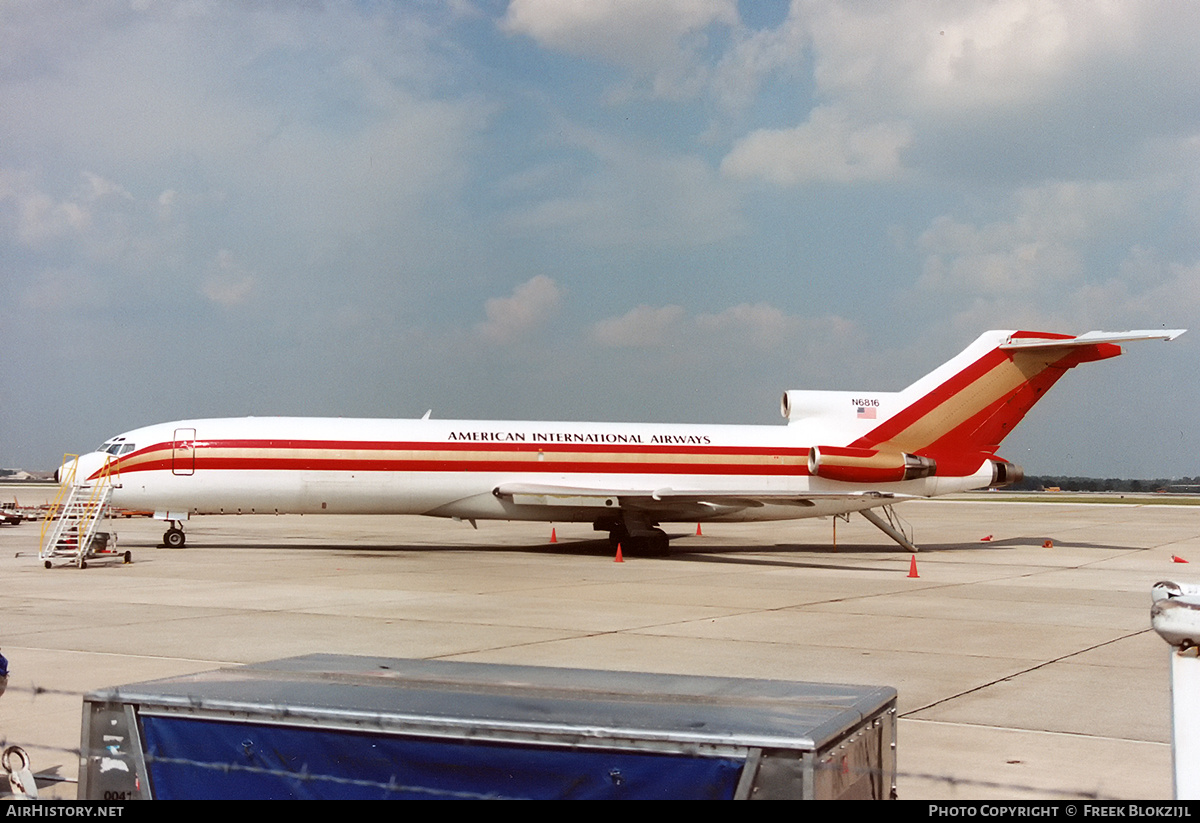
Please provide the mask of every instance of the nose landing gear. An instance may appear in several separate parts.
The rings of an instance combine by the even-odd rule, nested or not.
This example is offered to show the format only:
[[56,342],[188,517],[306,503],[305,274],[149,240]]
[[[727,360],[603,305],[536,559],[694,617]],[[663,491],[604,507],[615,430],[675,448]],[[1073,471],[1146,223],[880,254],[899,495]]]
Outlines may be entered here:
[[163,535],[163,546],[170,548],[182,548],[185,544],[185,535],[183,530],[177,521],[170,521],[172,525]]

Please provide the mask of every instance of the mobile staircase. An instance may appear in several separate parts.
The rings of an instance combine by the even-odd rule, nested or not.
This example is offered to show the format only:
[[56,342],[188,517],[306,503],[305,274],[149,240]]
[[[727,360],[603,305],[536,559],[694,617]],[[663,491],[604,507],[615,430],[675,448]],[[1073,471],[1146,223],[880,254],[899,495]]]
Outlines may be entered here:
[[93,481],[77,478],[75,455],[64,455],[64,466],[70,465],[61,480],[60,488],[43,519],[39,556],[47,569],[52,568],[55,560],[64,560],[81,569],[87,568],[89,561],[112,561],[131,562],[131,552],[117,552],[115,530],[101,530],[102,525],[111,523],[111,497],[114,486],[119,479],[114,463],[108,461]]

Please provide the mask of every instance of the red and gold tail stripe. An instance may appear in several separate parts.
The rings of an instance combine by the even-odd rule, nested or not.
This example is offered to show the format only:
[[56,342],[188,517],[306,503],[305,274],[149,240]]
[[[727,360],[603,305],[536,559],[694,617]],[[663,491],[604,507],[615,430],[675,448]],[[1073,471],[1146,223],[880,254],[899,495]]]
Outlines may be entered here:
[[902,451],[936,457],[940,466],[955,454],[970,455],[993,451],[1043,394],[1070,368],[1083,362],[1119,354],[1120,348],[1109,344],[1068,348],[1004,351],[994,349],[929,393],[852,444],[861,448],[891,447]]

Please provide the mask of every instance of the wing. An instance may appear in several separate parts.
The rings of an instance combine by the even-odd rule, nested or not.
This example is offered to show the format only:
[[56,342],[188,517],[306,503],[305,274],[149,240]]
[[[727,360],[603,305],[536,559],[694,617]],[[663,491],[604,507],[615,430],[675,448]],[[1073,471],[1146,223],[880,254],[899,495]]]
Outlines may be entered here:
[[582,487],[524,483],[507,483],[497,487],[494,493],[499,497],[511,499],[517,505],[578,507],[614,510],[619,509],[643,512],[661,520],[701,519],[730,514],[741,510],[769,505],[780,505],[806,508],[814,506],[817,501],[844,500],[848,501],[902,499],[912,496],[872,490],[830,493],[823,492],[775,493],[758,490],[694,490]]

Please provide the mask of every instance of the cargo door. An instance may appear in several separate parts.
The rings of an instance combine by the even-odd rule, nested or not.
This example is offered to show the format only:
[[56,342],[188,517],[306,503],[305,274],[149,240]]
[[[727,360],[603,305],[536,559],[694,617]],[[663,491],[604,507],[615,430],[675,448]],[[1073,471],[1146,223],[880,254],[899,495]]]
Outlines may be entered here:
[[193,475],[195,470],[195,450],[196,430],[192,428],[180,428],[175,430],[172,454],[172,474],[177,475]]

